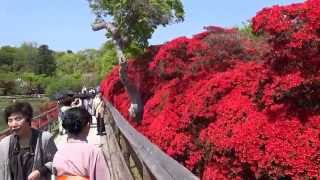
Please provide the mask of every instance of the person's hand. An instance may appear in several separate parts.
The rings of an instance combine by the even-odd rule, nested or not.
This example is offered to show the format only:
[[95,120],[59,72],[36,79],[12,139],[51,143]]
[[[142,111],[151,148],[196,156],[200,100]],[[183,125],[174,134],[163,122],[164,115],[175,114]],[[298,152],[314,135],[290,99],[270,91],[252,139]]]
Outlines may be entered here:
[[71,103],[71,107],[78,107],[82,106],[81,99],[77,98]]
[[31,172],[28,177],[28,180],[39,180],[40,178],[40,171],[39,170],[35,170]]

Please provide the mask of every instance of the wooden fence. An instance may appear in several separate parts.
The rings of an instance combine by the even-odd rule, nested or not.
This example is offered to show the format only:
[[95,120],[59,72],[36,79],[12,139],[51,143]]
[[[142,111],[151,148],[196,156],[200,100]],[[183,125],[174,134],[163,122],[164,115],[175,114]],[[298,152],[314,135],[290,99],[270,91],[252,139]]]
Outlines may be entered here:
[[[132,127],[116,109],[106,100],[106,113],[105,117],[107,121],[106,129],[110,127],[108,124],[109,122],[115,135],[117,143],[123,156],[125,162],[129,168],[134,179],[139,179],[148,180],[152,179],[165,180],[194,180],[199,179],[187,169],[172,158],[166,154],[158,147],[152,143],[144,136]],[[124,177],[118,179],[126,179]]]

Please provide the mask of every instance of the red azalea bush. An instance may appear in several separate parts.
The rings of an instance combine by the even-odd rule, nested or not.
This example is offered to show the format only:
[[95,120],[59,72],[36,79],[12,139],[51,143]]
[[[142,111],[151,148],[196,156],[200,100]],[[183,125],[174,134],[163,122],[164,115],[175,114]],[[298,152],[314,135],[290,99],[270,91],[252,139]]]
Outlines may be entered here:
[[253,39],[235,29],[225,29],[217,27],[207,27],[205,32],[198,34],[191,38],[182,37],[171,41],[161,46],[151,47],[145,55],[129,63],[130,78],[135,83],[142,94],[144,105],[144,113],[142,121],[138,123],[131,120],[128,116],[129,99],[118,77],[118,68],[114,69],[101,84],[103,93],[128,120],[135,127],[168,154],[184,165],[202,179],[272,179],[281,178],[310,179],[320,177],[320,116],[319,112],[320,104],[319,54],[320,20],[320,0],[310,0],[303,3],[286,6],[276,6],[261,10],[253,20],[253,30],[258,36]]
[[257,15],[252,19],[253,30],[257,33],[264,33],[270,35],[269,42],[272,47],[272,61],[276,67],[286,71],[299,69],[301,71],[306,70],[304,71],[315,73],[318,71],[320,60],[319,52],[320,44],[320,0],[309,0],[303,3],[294,4],[287,6],[274,6],[270,8],[266,8],[257,13]]

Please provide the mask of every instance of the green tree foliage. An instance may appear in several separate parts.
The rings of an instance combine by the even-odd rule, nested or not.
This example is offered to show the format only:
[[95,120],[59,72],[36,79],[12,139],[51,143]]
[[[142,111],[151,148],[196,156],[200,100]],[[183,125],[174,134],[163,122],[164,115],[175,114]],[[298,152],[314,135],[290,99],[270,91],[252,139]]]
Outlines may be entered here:
[[0,48],[0,95],[44,93],[51,94],[58,90],[61,88],[65,89],[80,90],[81,86],[92,87],[98,85],[100,81],[112,68],[116,63],[116,53],[112,44],[104,45],[99,50],[91,49],[85,49],[77,52],[73,52],[70,50],[59,52],[51,51],[47,45],[42,45],[38,47],[36,43],[24,43],[19,47],[4,46]]
[[[126,51],[133,52],[138,49],[142,50],[148,46],[148,42],[156,28],[160,25],[165,26],[169,24],[169,23],[183,21],[184,17],[184,13],[183,6],[180,0],[88,0],[91,6],[97,17],[95,22],[92,26],[93,30],[97,31],[103,29],[107,29],[107,37],[111,39],[114,44],[116,51],[119,64],[120,65],[119,70],[120,79],[126,90],[131,101],[131,104],[129,110],[131,118],[132,117],[138,121],[141,119],[143,112],[143,105],[140,93],[134,83],[129,80],[127,72],[127,58],[125,55]],[[109,22],[106,22],[107,19],[113,19]]]
[[[99,80],[101,80],[100,76],[100,72],[101,72],[99,63],[100,55],[100,51],[92,49],[85,49],[87,50],[83,50],[76,53],[71,53],[65,52],[61,53],[57,53],[55,57],[56,59],[57,64],[56,75],[58,76],[62,76],[66,75],[66,74],[75,76],[79,76],[81,81],[81,85],[84,86],[89,87],[96,86],[99,84]],[[104,71],[103,74],[105,73]]]
[[80,51],[77,53],[61,53],[57,54],[55,58],[56,58],[57,67],[56,72],[58,75],[65,74],[83,73],[92,72],[96,72],[97,70],[95,64],[96,64],[97,54],[98,54],[96,50],[87,49],[89,50]]
[[160,25],[165,26],[172,22],[179,22],[184,20],[184,11],[183,6],[180,0],[89,0],[91,7],[98,17],[105,17],[109,16],[113,19],[112,23],[116,29],[116,32],[108,31],[107,36],[114,39],[116,35],[117,36],[124,40],[128,46],[132,43],[142,48],[147,47],[148,41],[159,24]]
[[79,91],[81,88],[82,87],[81,82],[81,77],[78,75],[64,75],[62,76],[58,76],[54,77],[50,80],[50,84],[46,87],[46,94],[50,97],[52,97],[54,94],[55,93],[62,90],[68,90]]
[[80,72],[85,72],[90,73],[97,72],[97,70],[95,64],[96,63],[95,60],[97,59],[98,55],[97,50],[91,49],[84,49],[86,50],[82,50],[78,52],[77,53],[81,61],[81,65],[80,63],[79,68],[82,71]]
[[44,93],[44,91],[46,84],[47,80],[45,75],[43,74],[37,75],[34,73],[26,72],[21,75],[21,78],[24,83],[23,86],[24,91],[23,92],[27,94],[42,93]]
[[78,68],[77,67],[80,61],[76,54],[70,53],[63,53],[65,52],[56,54],[56,66],[57,64],[56,72],[57,76],[60,76],[66,74],[72,74],[76,73]]
[[51,75],[55,72],[56,66],[55,60],[53,55],[53,51],[49,49],[50,48],[46,45],[41,45],[38,49],[38,57],[35,61],[36,63],[34,67],[34,70],[35,74],[40,74]]
[[99,73],[99,79],[105,78],[104,77],[105,75],[112,70],[112,69],[117,63],[117,56],[113,43],[112,43],[109,41],[108,41],[100,48],[99,52],[99,56],[98,56],[96,65]]
[[22,45],[18,48],[17,49],[17,55],[16,53],[17,58],[17,62],[14,63],[16,67],[15,69],[18,71],[31,72],[32,72],[35,66],[37,66],[37,59],[39,58],[38,53],[38,48],[36,43],[30,43],[24,42],[26,43],[22,43]]
[[15,79],[15,74],[13,73],[8,72],[0,71],[0,95],[10,95],[15,93],[15,84],[16,86]]
[[5,68],[6,70],[10,71],[12,70],[12,66],[13,64],[16,60],[17,59],[16,54],[17,51],[16,48],[8,46],[3,46],[2,48],[1,46],[0,53],[0,66],[1,68]]
[[242,23],[242,26],[238,27],[237,27],[240,32],[244,35],[252,39],[254,39],[258,37],[253,33],[252,28],[252,26],[250,21]]

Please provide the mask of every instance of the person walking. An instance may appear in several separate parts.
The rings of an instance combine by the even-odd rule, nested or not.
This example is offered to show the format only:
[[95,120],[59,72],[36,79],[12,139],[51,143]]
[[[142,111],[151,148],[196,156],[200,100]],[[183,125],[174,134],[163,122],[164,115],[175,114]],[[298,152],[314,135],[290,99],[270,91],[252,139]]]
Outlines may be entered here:
[[105,135],[105,129],[104,118],[105,108],[105,104],[103,100],[103,97],[101,92],[99,92],[95,97],[93,100],[93,115],[96,120],[97,124],[97,135]]
[[68,136],[66,143],[59,146],[59,149],[55,155],[53,161],[53,168],[56,173],[57,179],[65,179],[73,177],[78,177],[78,179],[99,180],[106,180],[111,179],[109,169],[106,162],[102,151],[97,147],[87,142],[87,137],[89,133],[90,128],[90,124],[92,117],[86,109],[82,107],[73,107],[66,111],[63,117],[63,122],[62,126],[66,131]]
[[67,96],[65,97],[64,97],[58,100],[59,110],[58,116],[58,120],[59,126],[58,124],[59,134],[61,135],[65,134],[65,131],[62,126],[62,119],[65,111],[71,108],[72,106],[73,98],[68,96]]
[[4,113],[4,118],[9,127],[11,134],[0,141],[0,180],[50,180],[51,177],[52,163],[53,158],[57,150],[53,137],[49,132],[43,132],[37,129],[33,129],[31,126],[31,122],[33,115],[33,110],[31,105],[26,102],[17,102],[5,108]]

